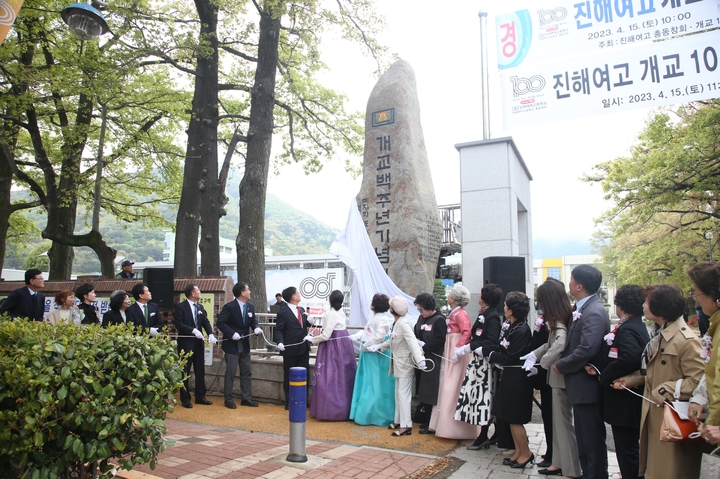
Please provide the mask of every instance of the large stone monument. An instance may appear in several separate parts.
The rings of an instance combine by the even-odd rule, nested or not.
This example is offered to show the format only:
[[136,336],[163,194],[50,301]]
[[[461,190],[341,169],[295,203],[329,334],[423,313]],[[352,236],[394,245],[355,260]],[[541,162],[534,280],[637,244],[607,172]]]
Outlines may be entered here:
[[394,63],[375,85],[368,102],[366,112],[363,181],[358,198],[358,206],[367,231],[376,253],[389,276],[401,290],[412,296],[425,292],[432,292],[439,254],[442,232],[420,119],[420,112],[414,72],[408,62],[401,60]]

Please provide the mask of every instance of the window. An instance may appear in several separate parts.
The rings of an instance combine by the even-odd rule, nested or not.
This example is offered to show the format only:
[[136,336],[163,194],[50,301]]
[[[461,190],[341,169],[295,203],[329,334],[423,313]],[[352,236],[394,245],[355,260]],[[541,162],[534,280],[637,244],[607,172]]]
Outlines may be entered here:
[[559,267],[550,267],[552,268],[547,268],[547,278],[552,278],[556,279],[560,281],[562,280],[561,275],[561,268]]

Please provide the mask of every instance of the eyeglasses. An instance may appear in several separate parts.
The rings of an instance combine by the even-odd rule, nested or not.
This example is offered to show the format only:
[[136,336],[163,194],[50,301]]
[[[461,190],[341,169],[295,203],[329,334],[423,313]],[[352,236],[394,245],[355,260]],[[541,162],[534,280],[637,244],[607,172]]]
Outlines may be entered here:
[[37,277],[31,279],[33,280],[44,281],[44,277],[40,276],[42,277]]
[[694,298],[696,297],[703,296],[707,296],[703,293],[699,293],[693,290],[689,293],[690,297]]

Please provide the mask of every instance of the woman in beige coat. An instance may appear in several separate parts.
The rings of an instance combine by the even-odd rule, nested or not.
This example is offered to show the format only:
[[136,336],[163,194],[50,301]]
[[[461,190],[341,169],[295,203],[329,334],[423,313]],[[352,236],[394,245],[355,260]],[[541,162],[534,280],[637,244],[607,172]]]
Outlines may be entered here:
[[572,317],[572,309],[563,283],[553,279],[549,279],[537,288],[537,301],[550,331],[548,342],[522,358],[525,362],[523,368],[532,372],[535,363],[539,361],[540,366],[548,371],[548,383],[552,389],[552,465],[548,468],[539,470],[538,473],[544,475],[563,475],[567,477],[581,477],[582,473],[573,423],[573,410],[565,390],[564,376],[554,370],[553,365],[560,358],[565,347],[568,323]]
[[[646,318],[655,321],[659,327],[656,335],[652,337],[642,354],[642,369],[646,369],[644,396],[655,401],[660,407],[665,400],[672,401],[677,381],[682,378],[680,400],[687,401],[698,384],[704,369],[704,361],[700,358],[701,344],[695,332],[690,329],[682,317],[685,307],[685,298],[680,289],[671,285],[648,286],[645,290],[644,314]],[[685,479],[695,479],[699,477],[702,449],[699,443],[660,442],[659,437],[663,414],[663,409],[643,400],[640,431],[640,475],[644,475],[649,479],[662,478]]]
[[413,376],[415,368],[425,370],[425,360],[409,320],[406,315],[408,310],[408,301],[400,295],[390,299],[390,312],[395,319],[390,339],[378,345],[369,346],[368,351],[385,351],[392,348],[392,355],[391,368],[388,374],[394,374],[396,379],[395,388],[395,422],[387,428],[395,430],[392,435],[397,436],[411,435],[412,431],[411,408]]

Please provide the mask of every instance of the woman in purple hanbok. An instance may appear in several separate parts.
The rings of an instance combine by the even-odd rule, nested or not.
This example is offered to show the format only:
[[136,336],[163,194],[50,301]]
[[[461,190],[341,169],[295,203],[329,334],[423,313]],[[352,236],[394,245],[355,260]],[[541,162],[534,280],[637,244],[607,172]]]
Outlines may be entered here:
[[314,345],[319,343],[312,384],[312,397],[310,409],[311,416],[321,420],[336,420],[340,421],[349,419],[356,371],[356,365],[354,347],[346,329],[346,315],[341,311],[344,300],[344,294],[340,291],[336,290],[331,293],[329,298],[331,307],[322,318],[322,331],[320,335],[307,337]]

